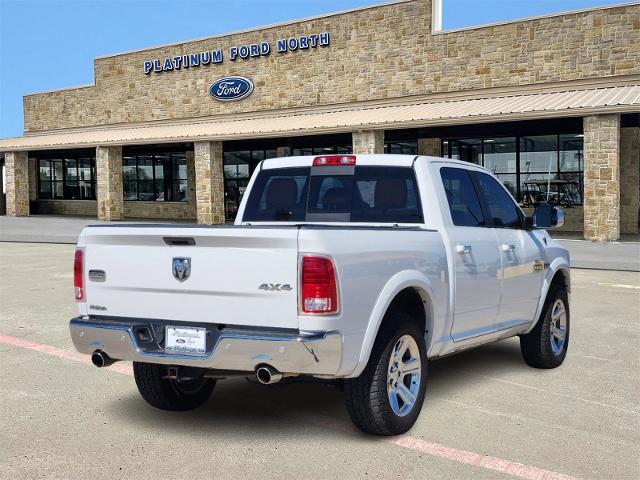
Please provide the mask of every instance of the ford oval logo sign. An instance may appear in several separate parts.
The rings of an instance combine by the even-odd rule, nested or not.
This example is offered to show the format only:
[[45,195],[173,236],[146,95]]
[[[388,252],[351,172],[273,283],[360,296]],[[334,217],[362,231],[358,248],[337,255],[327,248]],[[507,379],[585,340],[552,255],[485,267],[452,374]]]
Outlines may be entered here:
[[212,84],[209,89],[210,95],[215,99],[221,101],[235,101],[240,100],[250,95],[254,87],[252,81],[246,78],[237,76],[230,76],[219,79]]

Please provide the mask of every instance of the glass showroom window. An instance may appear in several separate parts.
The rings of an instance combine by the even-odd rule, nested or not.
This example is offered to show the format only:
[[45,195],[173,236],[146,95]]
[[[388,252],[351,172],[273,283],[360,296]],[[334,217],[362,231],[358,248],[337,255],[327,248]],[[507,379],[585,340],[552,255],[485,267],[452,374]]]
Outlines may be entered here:
[[552,135],[521,137],[520,142],[521,175],[520,179],[521,201],[526,205],[535,204],[547,200],[552,203],[568,207],[582,204],[582,179],[583,175],[582,156],[583,137],[579,133],[570,135]]
[[[477,164],[482,164],[482,139],[460,139],[456,140],[450,140],[447,145],[450,150],[449,157]],[[444,148],[442,151],[445,152]]]
[[335,145],[333,146],[323,146],[295,148],[293,149],[292,154],[294,156],[319,155],[338,154],[352,154],[352,145]]
[[71,158],[65,156],[66,158],[37,158],[38,172],[38,199],[79,200],[95,200],[95,157],[86,156]]
[[225,191],[225,215],[227,219],[232,220],[236,216],[239,204],[244,194],[251,175],[260,161],[269,158],[273,158],[277,156],[277,151],[274,149],[259,149],[252,150],[225,151],[223,155]]
[[187,201],[187,175],[186,152],[172,152],[170,153],[127,155],[123,157],[123,168],[124,200],[131,201],[161,201],[182,202]]
[[395,142],[389,142],[385,143],[384,148],[384,152],[388,154],[404,154],[417,155],[417,141],[397,141]]
[[468,139],[445,139],[442,143],[442,150],[445,157],[460,159],[484,166],[496,174],[503,183],[523,206],[530,206],[545,201],[569,207],[582,204],[583,181],[583,134],[552,134],[550,135],[478,138]]
[[583,134],[565,134],[559,136],[559,159],[558,176],[559,180],[570,182],[569,193],[575,191],[576,197],[576,204],[583,204],[584,179],[583,172],[584,171]]
[[516,137],[498,137],[496,138],[486,138],[483,142],[483,158],[484,166],[495,174],[515,198],[518,194],[517,167],[517,158]]

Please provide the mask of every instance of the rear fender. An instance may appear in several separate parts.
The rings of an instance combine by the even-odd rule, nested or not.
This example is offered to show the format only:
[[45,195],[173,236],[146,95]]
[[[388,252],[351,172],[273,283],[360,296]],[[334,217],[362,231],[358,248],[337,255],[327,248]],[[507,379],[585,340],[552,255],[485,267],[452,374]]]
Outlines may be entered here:
[[380,293],[371,314],[364,337],[357,365],[354,371],[347,376],[352,377],[359,376],[367,365],[373,346],[383,319],[390,305],[397,295],[403,290],[407,288],[412,288],[416,289],[422,298],[425,306],[426,324],[427,332],[425,338],[428,350],[432,335],[432,330],[433,308],[431,299],[433,298],[433,289],[429,281],[420,271],[408,270],[396,274],[389,280]]

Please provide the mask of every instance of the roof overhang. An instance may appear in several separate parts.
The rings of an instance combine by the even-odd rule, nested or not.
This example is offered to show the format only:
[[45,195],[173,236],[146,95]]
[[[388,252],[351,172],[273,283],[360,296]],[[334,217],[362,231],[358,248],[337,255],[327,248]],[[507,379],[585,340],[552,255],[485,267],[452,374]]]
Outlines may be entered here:
[[441,95],[414,100],[400,99],[395,103],[391,100],[376,104],[355,104],[327,109],[315,109],[229,115],[203,119],[190,119],[185,121],[96,127],[28,133],[21,137],[0,140],[0,151],[16,151],[127,145],[207,141],[216,141],[340,133],[362,130],[393,129],[510,121],[583,116],[596,114],[640,112],[640,80],[634,84],[567,88],[562,90],[504,94],[474,98]]

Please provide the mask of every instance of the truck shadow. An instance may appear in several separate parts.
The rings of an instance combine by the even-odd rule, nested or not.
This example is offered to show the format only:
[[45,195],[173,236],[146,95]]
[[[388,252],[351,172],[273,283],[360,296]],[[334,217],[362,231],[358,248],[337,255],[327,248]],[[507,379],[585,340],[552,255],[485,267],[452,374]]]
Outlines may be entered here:
[[[362,436],[351,423],[345,407],[342,392],[336,386],[313,382],[302,381],[266,386],[251,383],[242,377],[219,382],[210,400],[201,408],[188,412],[167,412],[154,409],[142,400],[133,386],[124,397],[106,404],[107,413],[114,422],[134,423],[143,428],[193,436],[229,435],[233,439],[267,436],[275,440],[301,434],[333,437],[337,434],[353,438]],[[432,362],[429,371],[428,397],[423,408],[428,411],[430,400],[447,400],[454,391],[458,397],[476,383],[489,381],[482,376],[496,376],[528,368],[522,359],[517,340],[508,340],[491,344]]]

